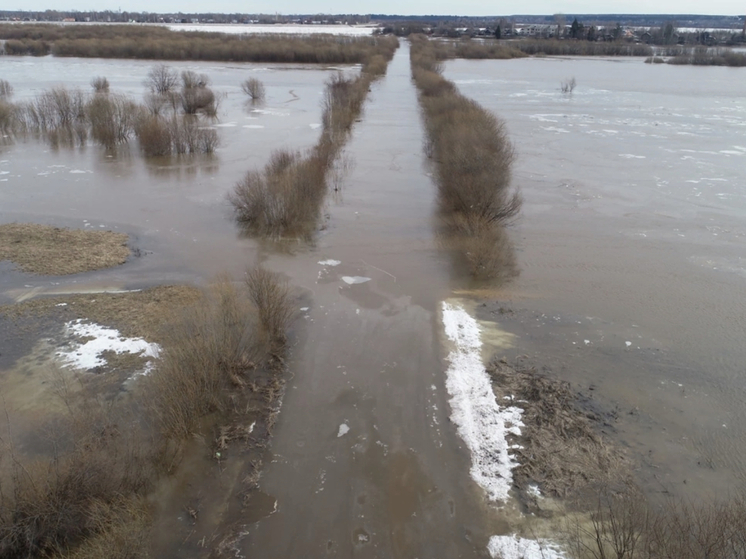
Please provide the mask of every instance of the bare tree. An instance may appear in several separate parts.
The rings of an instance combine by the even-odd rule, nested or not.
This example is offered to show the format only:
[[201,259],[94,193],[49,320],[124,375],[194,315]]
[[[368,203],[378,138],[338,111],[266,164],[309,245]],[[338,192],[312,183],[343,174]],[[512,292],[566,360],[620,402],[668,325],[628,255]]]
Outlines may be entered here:
[[178,85],[178,75],[170,68],[164,64],[160,64],[153,67],[148,73],[144,84],[154,93],[164,95],[168,93]]

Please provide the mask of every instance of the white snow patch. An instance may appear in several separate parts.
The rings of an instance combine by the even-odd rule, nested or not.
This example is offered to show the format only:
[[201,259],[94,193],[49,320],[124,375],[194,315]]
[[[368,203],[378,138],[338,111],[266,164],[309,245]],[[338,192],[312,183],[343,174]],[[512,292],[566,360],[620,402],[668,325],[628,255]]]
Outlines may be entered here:
[[340,279],[349,285],[365,283],[371,280],[371,278],[358,276],[344,276]]
[[620,157],[628,159],[646,159],[646,156],[637,155],[631,154],[619,154],[619,158]]
[[516,535],[510,536],[494,536],[489,539],[488,550],[493,559],[565,559],[565,557],[556,545],[546,542],[541,542],[522,538]]
[[266,127],[262,125],[244,125],[243,128],[252,129],[263,129]]
[[626,348],[627,347],[629,347],[633,344],[629,341],[625,341]]
[[350,427],[345,423],[342,423],[339,427],[337,437],[339,438],[345,435],[350,431]]
[[328,260],[322,260],[317,263],[323,266],[328,266],[335,267],[341,264],[341,261],[330,259],[326,259]]
[[512,470],[517,464],[508,453],[509,445],[506,439],[508,434],[520,434],[522,409],[512,406],[502,407],[498,405],[480,354],[482,344],[479,325],[459,304],[451,304],[444,301],[442,305],[445,334],[455,347],[448,356],[450,365],[446,373],[446,387],[450,397],[451,419],[457,427],[457,431],[470,450],[472,457],[471,476],[486,492],[489,499],[494,502],[506,502],[512,483]]
[[93,323],[86,323],[79,319],[66,323],[65,327],[69,333],[78,338],[92,338],[82,343],[78,341],[73,342],[70,349],[58,350],[57,355],[66,365],[85,370],[91,369],[105,364],[105,360],[99,356],[104,351],[109,350],[119,353],[126,353],[141,354],[145,357],[158,358],[161,347],[157,344],[148,342],[141,338],[125,338],[115,329],[109,328]]

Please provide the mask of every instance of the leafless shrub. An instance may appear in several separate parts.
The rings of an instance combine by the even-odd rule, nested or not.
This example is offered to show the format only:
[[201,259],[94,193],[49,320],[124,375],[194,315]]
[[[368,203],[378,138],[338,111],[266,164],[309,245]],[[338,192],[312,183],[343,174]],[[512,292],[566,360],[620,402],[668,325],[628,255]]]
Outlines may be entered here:
[[520,210],[521,198],[517,191],[511,189],[512,167],[514,152],[503,122],[474,102],[460,95],[454,85],[439,74],[438,52],[425,37],[414,36],[412,40],[411,59],[413,77],[419,90],[427,134],[426,153],[434,160],[439,204],[442,215],[470,263],[471,272],[478,277],[502,276],[508,271],[493,267],[506,259],[509,246],[506,235],[496,230],[509,222]]
[[62,426],[51,442],[51,458],[32,458],[18,453],[8,441],[2,455],[9,457],[7,467],[0,477],[0,557],[44,557],[53,556],[74,547],[84,539],[97,533],[102,528],[98,521],[106,508],[110,511],[119,506],[123,495],[133,497],[144,492],[150,485],[154,475],[150,461],[151,451],[147,439],[143,437],[136,416],[121,409],[116,411],[110,405],[95,399],[87,398],[81,402],[67,400],[69,415],[59,418]]
[[211,128],[200,126],[198,118],[191,116],[174,116],[167,118],[151,115],[139,119],[135,127],[135,133],[139,141],[140,147],[144,154],[149,157],[169,155],[196,154],[212,154],[219,144],[219,138],[216,131]]
[[94,78],[91,82],[91,85],[95,93],[109,93],[110,89],[110,85],[107,78],[99,76]]
[[91,127],[91,134],[94,140],[107,148],[111,149],[118,144],[126,142],[134,131],[142,110],[140,106],[125,97],[116,95],[95,95],[89,102],[86,109]]
[[182,88],[185,89],[200,88],[204,88],[208,86],[210,82],[209,77],[204,74],[198,74],[189,70],[181,72]]
[[573,77],[561,82],[560,90],[564,94],[572,94],[576,86],[576,81],[575,77]]
[[64,87],[56,87],[39,94],[27,107],[28,117],[33,129],[43,132],[61,128],[72,128],[75,123],[85,121],[86,96],[79,90],[69,90]]
[[191,436],[203,415],[223,411],[229,406],[230,386],[244,383],[240,380],[268,360],[271,353],[279,354],[284,343],[284,331],[290,318],[289,290],[272,274],[262,271],[248,272],[246,283],[239,287],[224,279],[218,281],[208,290],[200,301],[172,320],[167,329],[164,354],[158,368],[146,379],[145,392],[162,431],[167,438],[179,441]]
[[263,83],[258,79],[252,77],[245,80],[241,85],[243,91],[250,97],[252,101],[260,101],[264,100],[266,93],[265,87]]
[[9,136],[19,131],[23,128],[22,123],[22,119],[20,115],[21,111],[18,106],[0,98],[0,132],[2,135]]
[[[274,152],[263,170],[250,171],[234,188],[228,197],[233,207],[236,220],[249,234],[281,238],[285,237],[308,238],[316,228],[327,187],[327,173],[334,178],[335,162],[355,121],[359,116],[372,80],[381,73],[381,59],[374,59],[376,54],[389,61],[399,42],[387,40],[380,43],[380,52],[371,54],[363,68],[363,72],[356,78],[347,78],[341,73],[336,73],[327,81],[323,100],[322,133],[316,146],[305,155],[283,151]],[[250,80],[244,83],[244,90],[250,95]]]
[[245,281],[249,296],[257,310],[262,331],[268,337],[271,348],[282,348],[286,341],[286,331],[295,313],[287,283],[281,280],[278,275],[257,266],[246,273]]
[[139,120],[135,129],[135,133],[139,142],[140,148],[145,156],[149,157],[162,156],[171,154],[172,149],[171,136],[167,121],[157,116],[152,115]]
[[182,89],[181,98],[182,108],[185,114],[192,115],[200,111],[205,111],[208,107],[215,106],[216,101],[213,91],[207,87],[191,87]]
[[94,503],[90,510],[90,521],[93,533],[88,537],[74,550],[64,555],[64,559],[100,559],[105,557],[109,559],[140,559],[147,556],[151,521],[146,502],[141,498],[121,498],[109,503],[99,501]]
[[167,108],[170,104],[169,98],[167,96],[149,92],[144,97],[144,105],[151,115],[156,116],[160,116]]
[[464,255],[469,271],[474,278],[481,279],[494,279],[507,280],[517,275],[517,266],[513,246],[505,229],[501,227],[497,227],[482,216],[476,215],[453,214],[445,217],[447,228],[447,234],[448,244]]
[[570,556],[579,559],[697,559],[705,557],[712,559],[741,559],[746,556],[746,508],[743,498],[738,496],[727,502],[708,501],[695,503],[672,499],[657,509],[650,505],[637,487],[628,483],[619,485],[603,485],[597,490],[588,520],[581,514],[565,524],[564,537]]
[[12,96],[13,88],[9,82],[3,79],[0,79],[0,100],[6,99]]
[[233,206],[236,219],[247,231],[253,234],[279,238],[290,235],[306,236],[315,226],[320,210],[320,202],[323,198],[326,188],[325,177],[326,163],[313,155],[304,158],[302,154],[281,150],[273,153],[269,161],[263,170],[249,172],[235,187],[228,197]]
[[171,68],[164,64],[160,64],[151,68],[146,77],[145,84],[153,93],[164,95],[175,89],[178,84],[178,76]]

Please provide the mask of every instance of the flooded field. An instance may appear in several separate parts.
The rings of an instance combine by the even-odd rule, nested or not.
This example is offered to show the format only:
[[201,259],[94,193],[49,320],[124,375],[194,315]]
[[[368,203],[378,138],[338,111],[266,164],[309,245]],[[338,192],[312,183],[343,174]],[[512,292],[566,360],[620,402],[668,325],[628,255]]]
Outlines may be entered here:
[[[746,439],[744,317],[746,178],[746,86],[737,69],[646,66],[641,60],[532,60],[448,62],[445,73],[466,94],[504,119],[517,148],[516,180],[526,201],[511,231],[521,275],[507,285],[475,285],[440,240],[431,168],[423,152],[424,139],[415,89],[410,79],[408,44],[403,43],[385,77],[375,83],[343,156],[347,173],[329,197],[324,225],[313,244],[279,248],[240,236],[224,196],[246,171],[265,162],[273,148],[310,148],[319,132],[323,83],[335,69],[234,64],[172,64],[209,75],[214,91],[224,94],[216,126],[222,145],[213,157],[143,159],[133,144],[113,153],[94,146],[55,149],[29,140],[0,147],[0,222],[29,221],[84,228],[109,228],[132,235],[141,256],[116,269],[62,278],[22,275],[0,264],[0,303],[45,294],[182,282],[203,284],[224,270],[235,276],[256,261],[283,274],[303,292],[288,367],[292,373],[260,486],[263,493],[247,517],[229,517],[236,526],[235,556],[277,558],[293,556],[368,557],[484,557],[492,535],[511,533],[522,521],[514,503],[495,509],[474,480],[473,445],[452,413],[454,388],[445,379],[463,361],[498,354],[549,369],[617,417],[609,433],[630,451],[645,491],[696,497],[725,496],[743,484]],[[87,88],[93,76],[107,76],[114,91],[141,97],[149,62],[3,57],[3,73],[21,100],[55,84]],[[239,83],[248,76],[260,77],[268,89],[265,105],[247,105]],[[560,82],[574,76],[579,84],[571,96],[559,92]],[[468,338],[479,329],[485,346]]]
[[[522,275],[502,296],[516,305],[508,327],[519,335],[515,353],[528,354],[535,363],[548,365],[564,378],[595,389],[594,394],[618,405],[621,435],[633,451],[647,455],[649,490],[725,496],[744,482],[746,421],[744,403],[744,294],[746,266],[743,256],[746,207],[746,87],[739,72],[712,68],[651,68],[640,60],[532,59],[504,62],[448,62],[446,74],[467,95],[505,118],[518,153],[516,177],[526,200],[515,230]],[[575,76],[578,85],[572,95],[561,95],[559,83]]]

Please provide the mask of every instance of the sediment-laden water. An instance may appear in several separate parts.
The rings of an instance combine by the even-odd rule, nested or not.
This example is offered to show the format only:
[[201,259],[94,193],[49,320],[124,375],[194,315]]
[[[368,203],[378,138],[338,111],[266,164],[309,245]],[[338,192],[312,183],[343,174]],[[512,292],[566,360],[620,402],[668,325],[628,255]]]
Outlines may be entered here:
[[[4,302],[40,293],[185,281],[204,283],[223,270],[235,275],[260,260],[304,291],[289,366],[292,373],[261,486],[267,516],[245,528],[240,549],[246,556],[469,557],[486,555],[490,536],[509,533],[518,516],[510,505],[498,511],[470,476],[471,450],[449,419],[451,393],[445,383],[451,344],[443,323],[443,300],[499,327],[481,321],[484,358],[493,351],[548,368],[618,414],[613,435],[643,467],[640,474],[645,490],[691,496],[725,496],[743,481],[746,426],[744,359],[746,261],[742,257],[746,226],[746,86],[737,69],[644,65],[641,59],[535,59],[448,62],[445,73],[464,93],[505,119],[517,153],[515,179],[525,198],[522,214],[510,229],[522,274],[509,285],[473,286],[438,238],[436,208],[415,90],[410,78],[407,45],[401,46],[383,79],[375,83],[343,156],[348,173],[328,199],[325,223],[313,246],[297,245],[286,251],[239,236],[224,195],[249,168],[263,165],[273,148],[310,148],[318,134],[323,83],[334,69],[239,64],[173,63],[173,67],[209,74],[214,91],[225,94],[216,126],[223,143],[214,157],[142,160],[134,145],[111,154],[96,146],[54,149],[33,141],[10,143],[0,148],[0,221],[35,221],[75,227],[109,227],[132,234],[142,256],[117,269],[65,279],[25,276],[0,266]],[[107,76],[113,90],[140,97],[150,62],[3,57],[3,74],[22,100],[56,84],[87,88],[93,76]],[[262,78],[269,93],[265,105],[247,105],[239,85],[248,75]],[[560,82],[574,76],[578,84],[571,96],[560,93]],[[474,286],[491,303],[479,308],[471,297]]]

